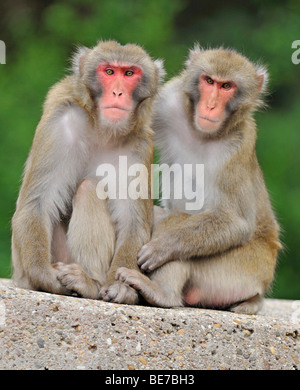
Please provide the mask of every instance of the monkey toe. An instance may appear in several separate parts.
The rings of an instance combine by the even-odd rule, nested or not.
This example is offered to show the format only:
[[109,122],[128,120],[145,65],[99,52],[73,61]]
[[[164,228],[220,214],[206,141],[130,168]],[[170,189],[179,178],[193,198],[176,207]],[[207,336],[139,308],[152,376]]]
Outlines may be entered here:
[[261,308],[263,304],[263,298],[258,294],[253,297],[243,302],[241,302],[232,306],[229,310],[236,313],[249,314],[256,314]]
[[119,303],[126,304],[136,304],[138,301],[138,295],[136,291],[131,287],[126,284],[121,282],[122,281],[117,281],[107,286],[104,286],[100,291],[100,295],[104,301],[109,302]]
[[71,296],[75,294],[85,298],[95,299],[99,298],[99,292],[97,287],[97,283],[90,278],[84,271],[80,265],[75,263],[69,264],[57,263],[53,265],[57,272],[57,278],[60,282],[70,293]]

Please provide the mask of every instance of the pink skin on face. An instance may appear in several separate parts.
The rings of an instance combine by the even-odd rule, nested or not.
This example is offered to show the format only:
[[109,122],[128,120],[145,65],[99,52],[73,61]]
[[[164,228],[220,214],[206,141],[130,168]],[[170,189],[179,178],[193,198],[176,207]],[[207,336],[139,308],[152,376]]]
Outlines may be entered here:
[[142,75],[142,69],[137,66],[131,66],[128,64],[123,64],[113,63],[115,64],[100,63],[97,69],[98,78],[103,88],[103,93],[99,103],[99,107],[105,119],[115,122],[125,119],[132,110],[133,109],[132,94],[133,91],[140,82]]
[[230,81],[223,81],[207,76],[200,76],[199,84],[198,86],[200,93],[200,100],[196,108],[196,121],[200,128],[208,132],[218,129],[219,127],[226,118],[226,113],[225,108],[228,101],[233,97],[237,90],[237,86]]

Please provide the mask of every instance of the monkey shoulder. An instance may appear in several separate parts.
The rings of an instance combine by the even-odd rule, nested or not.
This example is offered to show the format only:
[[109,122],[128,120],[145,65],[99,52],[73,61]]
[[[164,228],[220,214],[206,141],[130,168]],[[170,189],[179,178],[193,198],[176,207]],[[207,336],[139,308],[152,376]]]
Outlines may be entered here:
[[55,84],[49,89],[44,105],[44,113],[53,112],[53,110],[74,105],[81,107],[83,107],[83,104],[79,102],[84,102],[84,96],[80,96],[84,93],[81,93],[79,97],[78,90],[79,90],[78,81],[73,75],[69,75],[71,76],[67,76]]
[[181,89],[180,79],[177,76],[166,83],[160,92],[154,104],[152,127],[154,131],[154,143],[158,148],[163,150],[167,147],[169,150],[169,142],[173,143],[178,136],[179,131],[182,135],[189,125],[185,114],[182,94]]
[[169,114],[175,113],[181,104],[182,106],[181,95],[181,81],[179,77],[175,77],[168,81],[161,89],[155,102],[154,107],[157,114],[161,113],[165,114],[167,110],[168,115]]
[[52,86],[48,92],[43,108],[43,114],[36,130],[36,138],[42,137],[41,141],[45,142],[44,137],[48,137],[51,133],[53,136],[53,143],[57,139],[56,135],[60,137],[62,134],[66,136],[60,140],[63,142],[64,138],[67,142],[76,140],[75,134],[85,134],[88,123],[88,112],[78,98],[76,90],[76,81],[74,76],[68,76],[63,79]]

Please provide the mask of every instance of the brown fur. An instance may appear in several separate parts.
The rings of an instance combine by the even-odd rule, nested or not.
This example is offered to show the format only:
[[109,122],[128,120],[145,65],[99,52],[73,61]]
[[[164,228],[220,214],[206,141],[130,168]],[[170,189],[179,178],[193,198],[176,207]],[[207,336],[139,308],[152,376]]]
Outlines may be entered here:
[[[137,300],[137,292],[127,285],[114,280],[116,268],[124,265],[138,269],[136,262],[139,249],[149,240],[152,221],[152,199],[127,200],[121,204],[111,199],[101,200],[96,197],[96,164],[109,162],[120,155],[126,155],[132,163],[142,163],[150,167],[153,154],[152,131],[149,125],[152,102],[163,74],[162,63],[151,59],[143,49],[135,45],[122,46],[113,41],[100,42],[93,49],[79,48],[73,59],[73,72],[51,88],[44,104],[43,115],[37,128],[24,173],[23,181],[12,222],[12,259],[14,270],[14,278],[16,286],[61,294],[77,293],[81,296],[134,304]],[[125,125],[104,127],[101,122],[97,103],[101,92],[101,86],[96,76],[97,64],[104,60],[108,62],[125,62],[139,65],[143,70],[142,80],[134,92],[135,107]]]
[[[185,211],[183,203],[166,202],[166,206],[171,209],[155,227],[151,241],[142,248],[139,254],[138,264],[146,271],[150,272],[149,277],[124,268],[118,271],[118,278],[136,288],[150,303],[161,306],[176,306],[189,305],[218,308],[229,308],[234,311],[250,313],[255,313],[260,307],[263,296],[273,281],[278,250],[281,246],[279,239],[279,227],[271,207],[263,176],[258,163],[255,150],[256,136],[256,125],[252,115],[256,108],[262,106],[262,94],[266,90],[262,80],[268,78],[264,68],[256,66],[244,57],[232,50],[216,49],[206,51],[196,47],[191,53],[183,72],[165,85],[155,105],[153,124],[155,132],[155,144],[160,151],[161,161],[168,164],[185,162],[204,163],[208,173],[204,183],[207,193],[203,209],[190,215]],[[195,107],[201,97],[197,88],[199,78],[201,74],[232,81],[237,85],[238,91],[227,107],[228,113],[226,119],[213,134],[202,133],[195,125]]]

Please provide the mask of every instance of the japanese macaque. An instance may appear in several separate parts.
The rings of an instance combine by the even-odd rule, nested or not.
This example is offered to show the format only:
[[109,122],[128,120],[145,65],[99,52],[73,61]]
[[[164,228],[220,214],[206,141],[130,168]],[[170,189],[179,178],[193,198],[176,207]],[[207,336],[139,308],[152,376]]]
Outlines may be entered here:
[[[218,49],[204,50],[197,46],[191,52],[182,73],[165,84],[155,103],[153,124],[155,146],[160,150],[161,162],[171,166],[175,164],[204,164],[204,193],[203,206],[200,210],[186,211],[187,198],[164,200],[163,204],[166,210],[164,216],[160,210],[151,241],[143,246],[138,255],[138,263],[142,270],[149,272],[148,276],[123,268],[117,270],[117,278],[135,288],[149,303],[163,307],[180,306],[192,306],[228,309],[235,312],[255,313],[259,310],[264,295],[273,279],[277,253],[281,245],[279,239],[279,227],[274,216],[255,151],[256,137],[256,126],[253,116],[254,111],[263,104],[262,97],[265,91],[268,76],[265,68],[254,64],[233,50]],[[193,184],[196,179],[195,174],[187,179]],[[179,184],[173,179],[171,190]]]
[[[43,115],[37,128],[30,154],[26,164],[23,181],[12,222],[12,259],[14,270],[13,277],[17,286],[59,294],[77,294],[84,297],[97,298],[120,303],[135,303],[139,295],[133,288],[115,279],[115,270],[121,266],[138,269],[137,255],[142,246],[149,241],[153,216],[152,197],[133,199],[128,197],[112,199],[99,196],[100,189],[97,184],[96,171],[101,164],[111,164],[118,171],[119,156],[126,156],[129,164],[142,163],[150,170],[153,154],[152,131],[149,126],[153,99],[164,73],[162,60],[153,61],[143,49],[133,44],[122,46],[115,41],[98,42],[94,48],[79,48],[73,58],[73,72],[51,88],[45,102]],[[129,184],[133,177],[127,179]]]

